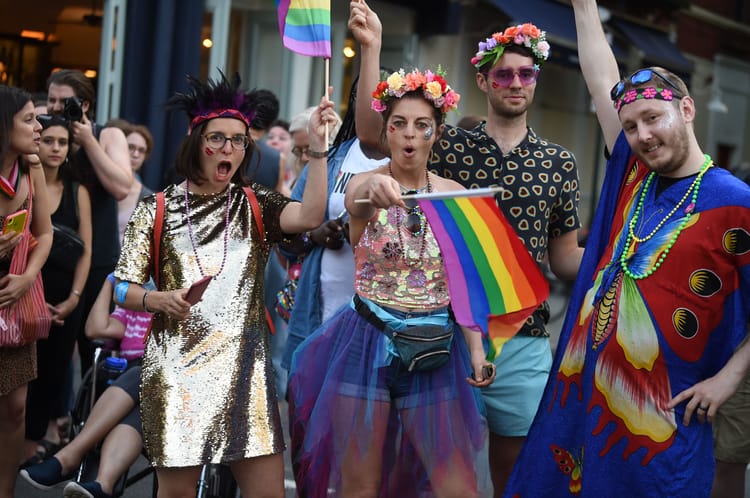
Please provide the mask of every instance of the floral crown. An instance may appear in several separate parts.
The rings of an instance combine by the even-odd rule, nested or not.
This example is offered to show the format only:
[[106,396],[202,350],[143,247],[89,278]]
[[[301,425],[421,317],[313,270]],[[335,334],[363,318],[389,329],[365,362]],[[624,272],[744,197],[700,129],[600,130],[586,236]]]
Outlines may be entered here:
[[471,64],[478,69],[489,63],[490,67],[495,64],[503,54],[506,47],[513,44],[529,48],[534,56],[535,63],[539,65],[549,57],[550,46],[546,39],[546,33],[530,23],[507,27],[503,33],[495,33],[484,41],[478,42],[478,51],[471,60]]
[[380,113],[384,112],[393,99],[398,99],[407,93],[421,90],[425,99],[429,101],[444,114],[452,110],[456,110],[461,96],[451,88],[444,79],[445,73],[439,65],[435,73],[427,69],[423,74],[417,68],[406,74],[403,68],[391,74],[378,84],[372,95],[373,97],[371,108]]

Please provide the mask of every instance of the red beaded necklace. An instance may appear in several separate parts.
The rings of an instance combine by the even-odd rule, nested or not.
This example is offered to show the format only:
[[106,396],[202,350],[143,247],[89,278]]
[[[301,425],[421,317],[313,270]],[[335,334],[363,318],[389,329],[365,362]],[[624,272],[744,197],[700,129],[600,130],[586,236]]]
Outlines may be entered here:
[[[185,195],[185,206],[189,237],[198,268],[202,277],[205,277],[206,275],[197,252],[197,248],[194,240],[193,229],[190,217],[189,198],[189,180],[186,180]],[[231,192],[231,184],[227,188],[227,198],[225,212],[225,222],[223,248],[223,258],[219,269],[214,276],[219,275],[223,269],[225,265],[227,257],[228,247],[229,217],[232,193]]]
[[[422,212],[418,204],[413,207],[408,209],[409,215],[415,215],[419,217],[420,231],[414,231],[410,230],[404,226],[403,219],[402,208],[397,207],[396,216],[398,238],[402,253],[402,257],[409,266],[420,265],[422,263],[426,246],[426,236],[428,229],[425,216]],[[419,254],[417,259],[410,259],[407,254],[407,250],[402,233],[404,229],[413,237],[421,236]],[[399,184],[403,193],[410,192],[418,193],[423,190],[428,193],[432,192],[432,187],[427,169],[425,169],[426,186],[421,189],[414,189],[410,190]],[[389,162],[388,167],[389,175],[395,179]]]

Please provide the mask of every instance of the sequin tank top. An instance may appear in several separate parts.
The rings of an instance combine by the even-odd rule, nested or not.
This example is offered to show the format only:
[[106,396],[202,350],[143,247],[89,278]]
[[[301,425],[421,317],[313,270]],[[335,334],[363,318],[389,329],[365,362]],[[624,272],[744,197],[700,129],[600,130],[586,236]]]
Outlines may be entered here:
[[[368,223],[354,251],[355,265],[355,289],[356,293],[382,305],[428,310],[446,306],[450,303],[441,254],[431,229],[427,226],[424,235],[415,235],[398,223],[399,206],[393,206],[387,210],[381,208]],[[401,248],[401,240],[406,247]],[[400,219],[404,218],[402,209]],[[401,230],[400,239],[397,229]]]

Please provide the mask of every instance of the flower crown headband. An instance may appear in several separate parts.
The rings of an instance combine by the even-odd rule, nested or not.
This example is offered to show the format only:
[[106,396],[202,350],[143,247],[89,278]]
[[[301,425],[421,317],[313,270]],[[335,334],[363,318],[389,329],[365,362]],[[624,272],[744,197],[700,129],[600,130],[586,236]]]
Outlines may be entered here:
[[471,60],[471,64],[478,69],[487,64],[492,67],[503,54],[506,47],[514,44],[530,49],[534,57],[536,64],[540,65],[549,58],[550,45],[546,40],[546,33],[530,23],[507,27],[503,33],[495,33],[489,38],[478,43],[478,51]]
[[392,100],[399,99],[407,93],[421,90],[425,98],[444,114],[452,110],[457,110],[460,95],[449,86],[444,78],[445,73],[439,65],[435,73],[429,70],[422,73],[417,68],[406,74],[403,68],[391,74],[378,84],[372,95],[373,99],[370,108],[380,113],[384,112]]

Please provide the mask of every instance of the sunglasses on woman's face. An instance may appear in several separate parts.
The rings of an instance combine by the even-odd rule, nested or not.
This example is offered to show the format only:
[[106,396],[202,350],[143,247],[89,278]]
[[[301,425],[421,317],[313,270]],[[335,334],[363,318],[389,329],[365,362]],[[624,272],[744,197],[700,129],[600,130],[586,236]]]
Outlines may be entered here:
[[621,80],[613,86],[610,92],[610,97],[613,102],[622,96],[625,90],[625,87],[628,82],[633,86],[637,86],[648,82],[652,80],[654,76],[659,78],[682,96],[682,92],[679,87],[663,74],[651,68],[645,68],[635,72],[628,77]]
[[491,70],[488,73],[489,78],[495,83],[500,86],[506,88],[510,87],[517,75],[522,86],[528,86],[533,84],[537,79],[540,70],[535,65],[528,65],[526,66],[521,66],[516,70],[510,67],[498,67]]

